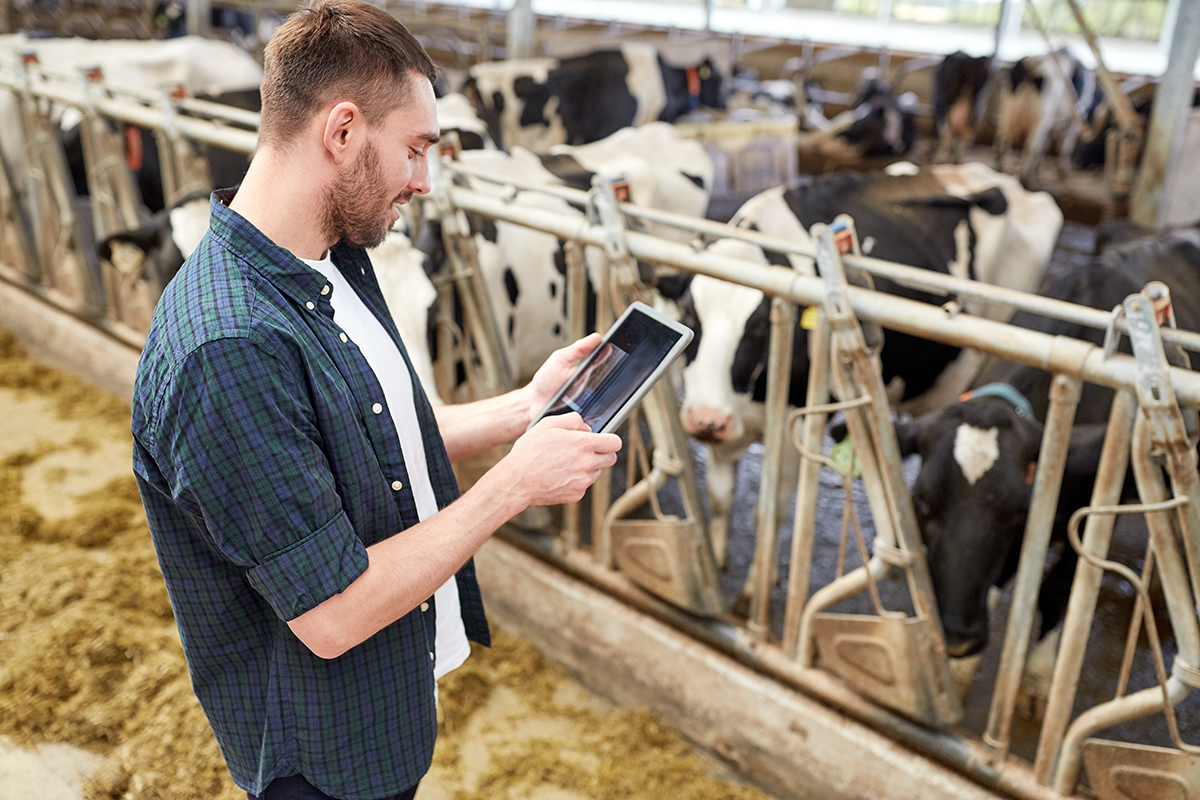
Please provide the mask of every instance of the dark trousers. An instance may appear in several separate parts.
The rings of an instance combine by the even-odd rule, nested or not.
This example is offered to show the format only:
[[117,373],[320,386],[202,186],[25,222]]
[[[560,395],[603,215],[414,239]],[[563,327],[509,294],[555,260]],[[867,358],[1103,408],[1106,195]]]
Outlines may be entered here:
[[[261,795],[248,794],[248,800],[338,800],[326,794],[306,781],[302,776],[294,775],[273,780],[267,787]],[[379,800],[413,800],[418,786],[414,786],[402,793],[386,798],[379,798]]]

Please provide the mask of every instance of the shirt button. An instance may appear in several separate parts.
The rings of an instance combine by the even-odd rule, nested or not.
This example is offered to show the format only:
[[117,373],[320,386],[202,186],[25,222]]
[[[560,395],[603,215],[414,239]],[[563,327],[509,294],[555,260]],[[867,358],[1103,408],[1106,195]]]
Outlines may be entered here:
[[344,343],[348,343],[348,338],[346,334],[344,333],[340,333],[339,336],[340,340]]
[[306,302],[306,307],[310,310],[314,310],[315,308],[315,304],[311,302]]
[[330,291],[330,286],[327,284],[322,287],[321,291],[321,295],[328,295]]
[[372,411],[377,415],[381,413],[383,409],[382,405],[379,403],[374,403],[372,406]]
[[429,603],[427,602],[422,602],[420,606],[420,610],[423,612],[427,612],[429,609]]
[[394,491],[399,491],[404,487],[401,481],[397,480],[392,482],[391,487]]
[[429,653],[431,661],[435,661],[435,654],[432,652]]

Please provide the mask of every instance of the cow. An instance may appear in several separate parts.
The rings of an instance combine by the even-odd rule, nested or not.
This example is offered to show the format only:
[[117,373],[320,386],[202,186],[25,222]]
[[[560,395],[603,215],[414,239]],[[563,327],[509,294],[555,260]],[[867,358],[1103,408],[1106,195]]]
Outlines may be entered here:
[[805,106],[803,116],[804,126],[813,130],[800,137],[800,147],[805,150],[815,150],[832,159],[855,161],[865,158],[894,159],[909,153],[916,139],[915,115],[916,95],[910,92],[897,96],[876,67],[863,70],[858,81],[856,98],[851,108],[830,119],[825,119],[822,109],[826,93],[811,79],[804,81]]
[[[1025,191],[1014,177],[999,175],[980,163],[957,166],[941,165],[897,175],[840,173],[824,176],[805,186],[772,189],[749,200],[735,217],[732,224],[811,247],[807,230],[816,222],[831,222],[836,215],[847,212],[855,219],[864,254],[1022,290],[1034,287],[1048,259],[1062,223],[1062,214],[1048,193]],[[712,514],[711,532],[718,559],[723,562],[735,462],[748,444],[761,436],[766,380],[769,301],[762,293],[703,276],[660,282],[660,291],[678,299],[687,321],[696,329],[695,353],[684,370],[683,428],[708,449],[708,490]],[[943,368],[957,357],[957,348],[889,331],[881,354],[885,379],[905,398],[914,398],[934,386]],[[789,403],[803,405],[808,372],[807,331],[796,325]],[[749,257],[813,275],[812,259],[795,255],[763,254],[751,245]],[[910,298],[939,303],[944,299],[876,279],[879,288]],[[969,302],[966,309],[999,318],[1004,310],[974,308]]]
[[860,84],[858,97],[855,103],[853,124],[839,136],[862,157],[881,157],[890,158],[904,156],[910,151],[916,139],[916,128],[913,108],[916,102],[916,96],[909,92],[897,97],[889,84],[882,77],[864,77]]
[[989,56],[972,57],[961,51],[956,51],[945,58],[936,68],[933,78],[932,96],[937,145],[933,161],[961,163],[965,152],[975,141],[984,91],[990,77],[992,60]]
[[[494,176],[532,183],[590,188],[594,175],[627,183],[630,202],[701,218],[708,203],[714,170],[702,144],[683,138],[667,123],[651,123],[641,127],[622,130],[600,142],[577,146],[559,145],[541,157],[517,146],[510,154],[495,150],[463,151],[460,162]],[[557,237],[515,224],[469,217],[481,270],[508,359],[517,381],[527,381],[550,353],[569,342],[566,285],[566,251]],[[513,192],[509,187],[471,178],[466,181],[473,190],[503,197],[516,205],[541,208],[582,217],[579,211],[565,201],[536,191]],[[443,259],[440,223],[431,220],[418,243],[435,265]],[[584,251],[590,281],[585,291],[594,318],[594,287],[599,275],[601,253],[592,247]],[[692,235],[669,226],[632,220],[632,224],[647,232],[688,242]]]
[[438,98],[436,102],[438,119],[442,137],[446,138],[449,133],[454,133],[457,137],[462,150],[496,149],[496,145],[488,132],[487,127],[477,115],[472,105],[465,95],[458,93],[449,93]]
[[1094,111],[1100,97],[1094,74],[1064,48],[1044,56],[1022,58],[1001,76],[997,130],[993,145],[997,169],[1002,171],[1007,154],[1014,142],[1023,142],[1023,156],[1020,172],[1027,179],[1033,177],[1038,165],[1053,141],[1059,145],[1059,171],[1065,173],[1070,169],[1072,152],[1084,128],[1079,119],[1087,119]]
[[[976,657],[989,639],[988,589],[1002,586],[1015,574],[1032,494],[1032,473],[1039,454],[1051,376],[1035,367],[1007,364],[987,376],[988,388],[942,410],[895,425],[902,454],[920,454],[922,467],[911,490],[950,656]],[[1200,326],[1200,297],[1192,289],[1200,278],[1200,230],[1187,227],[1116,244],[1057,280],[1045,293],[1050,297],[1108,311],[1151,281],[1163,281],[1176,290],[1171,300],[1179,327],[1195,330]],[[1064,542],[1070,514],[1089,503],[1112,397],[1112,390],[1086,383],[1077,409],[1052,536],[1061,554],[1044,578],[1038,604],[1040,615],[1039,644],[1031,650],[1023,691],[1031,697],[1035,709],[1046,694],[1059,626],[1064,614],[1076,560],[1074,550]],[[1012,323],[1048,333],[1102,343],[1104,332],[1075,324],[1017,313]],[[1200,368],[1200,355],[1190,353],[1192,369]]]
[[471,100],[497,145],[506,150],[519,146],[540,154],[557,144],[579,145],[598,141],[623,128],[658,120],[672,122],[696,107],[722,108],[721,76],[710,58],[688,69],[668,65],[652,45],[624,42],[618,49],[598,51],[569,58],[542,58],[484,63],[473,66],[461,91]]

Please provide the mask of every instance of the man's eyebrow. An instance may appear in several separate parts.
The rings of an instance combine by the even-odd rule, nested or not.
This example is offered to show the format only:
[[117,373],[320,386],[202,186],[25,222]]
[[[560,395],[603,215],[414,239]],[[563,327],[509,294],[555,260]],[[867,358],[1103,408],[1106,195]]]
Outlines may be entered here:
[[440,135],[435,133],[427,132],[416,134],[415,138],[426,141],[428,144],[433,145],[437,144],[440,140]]

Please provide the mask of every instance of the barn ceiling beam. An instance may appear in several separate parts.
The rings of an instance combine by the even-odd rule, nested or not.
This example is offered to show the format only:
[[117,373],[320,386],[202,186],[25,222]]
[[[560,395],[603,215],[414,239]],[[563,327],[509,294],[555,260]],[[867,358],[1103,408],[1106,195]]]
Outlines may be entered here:
[[1176,169],[1178,160],[1184,157],[1181,146],[1186,120],[1191,109],[1196,84],[1194,74],[1197,58],[1200,53],[1200,1],[1181,2],[1172,34],[1168,63],[1154,96],[1154,104],[1145,141],[1143,158],[1135,183],[1130,206],[1130,216],[1135,222],[1150,227],[1158,227],[1161,220],[1168,178]]

